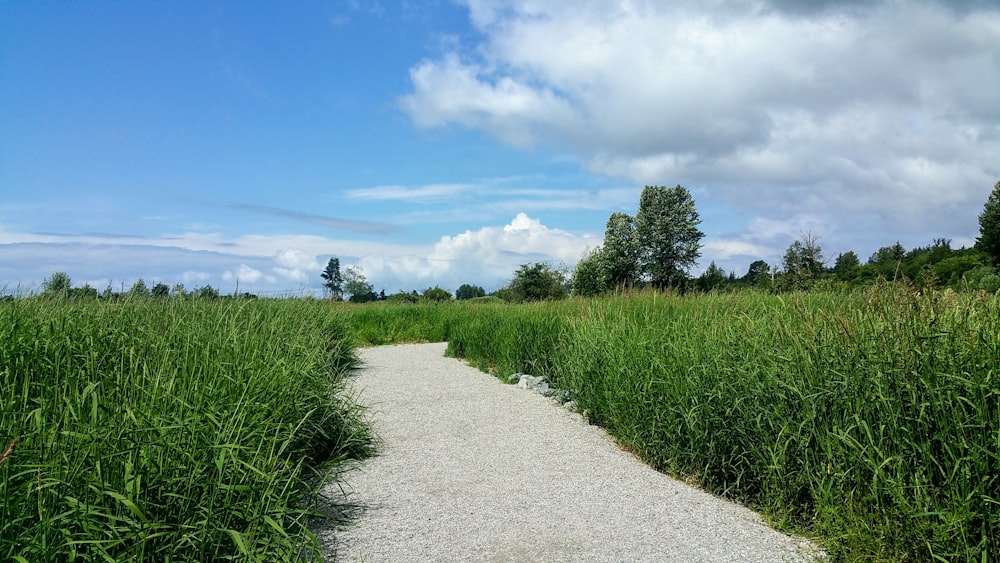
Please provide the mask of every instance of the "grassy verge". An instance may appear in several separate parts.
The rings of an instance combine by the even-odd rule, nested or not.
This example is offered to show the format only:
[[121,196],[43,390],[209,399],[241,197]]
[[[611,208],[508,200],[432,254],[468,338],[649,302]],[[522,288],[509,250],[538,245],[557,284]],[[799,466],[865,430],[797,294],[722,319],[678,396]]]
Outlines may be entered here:
[[0,303],[0,451],[14,443],[0,464],[0,559],[26,561],[79,560],[287,560],[311,553],[318,543],[307,527],[310,500],[325,468],[345,458],[366,454],[370,441],[353,405],[338,396],[341,379],[356,362],[345,325],[325,308],[305,302],[247,301],[209,302],[149,301],[130,303],[68,302],[31,299]]
[[449,350],[504,378],[515,370],[549,376],[555,385],[570,390],[589,417],[652,465],[759,509],[783,527],[823,537],[834,559],[986,560],[1000,550],[1000,303],[996,297],[945,292],[916,295],[897,285],[849,294],[814,293],[781,297],[757,294],[681,297],[650,295],[516,307],[491,306],[451,324]]

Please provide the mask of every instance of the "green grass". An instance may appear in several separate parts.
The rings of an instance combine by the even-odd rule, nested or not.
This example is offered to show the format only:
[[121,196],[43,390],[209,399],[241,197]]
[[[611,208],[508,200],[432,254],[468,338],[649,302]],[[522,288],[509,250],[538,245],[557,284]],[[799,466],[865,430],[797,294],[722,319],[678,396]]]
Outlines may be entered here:
[[0,559],[27,561],[78,560],[288,560],[304,555],[318,560],[317,541],[308,528],[318,487],[337,461],[366,454],[370,447],[369,431],[359,422],[357,408],[340,396],[341,379],[357,363],[345,325],[322,304],[291,301],[202,301],[150,300],[128,303],[73,302],[26,299],[0,303],[0,450],[18,440],[0,467]]
[[754,293],[683,297],[652,294],[556,304],[488,308],[451,325],[449,351],[505,379],[513,370],[547,376],[555,385],[571,391],[592,422],[606,428],[619,442],[656,467],[759,509],[781,527],[821,537],[833,558],[887,560],[986,560],[1000,549],[1000,298],[942,291],[919,296],[902,286],[883,286],[855,294],[812,293],[779,297]]

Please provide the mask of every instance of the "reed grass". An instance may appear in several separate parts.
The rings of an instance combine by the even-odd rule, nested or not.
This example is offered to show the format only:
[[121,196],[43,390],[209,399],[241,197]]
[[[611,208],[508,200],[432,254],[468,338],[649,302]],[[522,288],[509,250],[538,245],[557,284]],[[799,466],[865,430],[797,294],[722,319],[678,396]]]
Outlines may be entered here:
[[572,394],[588,417],[653,466],[759,509],[782,528],[821,537],[833,559],[989,561],[1000,548],[1000,298],[983,294],[916,293],[904,286],[889,284],[854,293],[813,293],[776,296],[753,293],[683,297],[646,294],[543,306],[491,307],[451,325],[449,350],[505,379],[513,370],[543,375]]
[[359,421],[358,408],[341,395],[341,379],[357,363],[345,325],[322,304],[291,301],[205,301],[149,300],[119,303],[32,299],[0,302],[0,442],[9,445],[0,464],[0,560],[23,561],[123,560],[172,561],[320,559],[317,540],[308,527],[309,519],[317,514],[315,492],[333,466],[346,458],[364,456],[370,448],[369,432]]

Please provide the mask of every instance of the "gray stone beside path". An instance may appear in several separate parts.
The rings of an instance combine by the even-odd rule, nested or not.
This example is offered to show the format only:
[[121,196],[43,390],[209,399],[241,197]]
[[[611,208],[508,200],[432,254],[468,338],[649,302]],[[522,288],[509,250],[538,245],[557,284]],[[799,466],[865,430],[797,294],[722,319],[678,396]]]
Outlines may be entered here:
[[348,472],[343,483],[349,500],[363,507],[348,527],[321,531],[329,560],[348,561],[698,561],[766,562],[807,560],[818,551],[810,542],[771,530],[754,512],[701,491],[655,471],[617,447],[605,432],[539,394],[502,383],[458,360],[443,357],[445,343],[368,348],[359,351],[365,366],[352,382],[382,442],[380,454]]

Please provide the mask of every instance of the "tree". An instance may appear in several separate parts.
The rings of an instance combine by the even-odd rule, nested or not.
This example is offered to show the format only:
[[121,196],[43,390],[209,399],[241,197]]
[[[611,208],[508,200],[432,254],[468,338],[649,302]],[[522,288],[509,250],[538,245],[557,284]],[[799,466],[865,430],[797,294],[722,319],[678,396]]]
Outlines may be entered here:
[[766,285],[771,282],[771,273],[769,264],[763,260],[757,260],[750,264],[746,274],[740,281],[749,285],[759,286]]
[[983,211],[979,216],[980,234],[975,244],[975,248],[987,254],[995,265],[1000,267],[1000,181],[998,181],[986,202]]
[[822,273],[825,261],[821,248],[818,243],[818,237],[810,232],[803,234],[801,239],[793,242],[788,248],[783,258],[783,267],[786,273],[802,278],[813,278]]
[[151,289],[151,294],[153,297],[164,298],[168,297],[170,292],[170,288],[164,283],[158,283]]
[[566,282],[565,275],[561,271],[554,269],[545,263],[536,263],[530,266],[526,264],[521,265],[515,273],[514,278],[508,286],[510,300],[518,302],[550,300],[565,298],[567,294],[565,286]]
[[726,283],[726,274],[724,270],[718,267],[713,260],[706,270],[696,281],[696,286],[703,291],[707,292],[720,287]]
[[437,286],[425,289],[422,293],[422,296],[425,300],[437,302],[446,302],[452,300],[452,295],[447,291]]
[[678,285],[687,280],[689,270],[700,256],[700,241],[704,235],[696,226],[701,223],[694,201],[687,189],[678,185],[673,188],[658,186],[646,186],[641,194],[639,209],[635,218],[635,229],[637,240],[643,241],[639,253],[640,272],[648,277],[655,287],[670,287]]
[[330,258],[326,267],[320,276],[325,280],[324,284],[324,288],[330,292],[331,298],[337,300],[341,299],[343,291],[343,278],[341,277],[339,258]]
[[50,297],[69,297],[72,283],[69,275],[65,272],[56,272],[47,280],[44,283],[43,295]]
[[149,295],[149,290],[144,282],[143,278],[138,278],[132,286],[129,291],[129,295],[134,297],[136,296],[145,297]]
[[197,289],[193,293],[200,299],[214,300],[218,298],[219,294],[218,290],[214,288],[211,285],[207,284]]
[[185,287],[183,283],[175,283],[172,288],[171,292],[174,296],[182,299],[186,297]]
[[455,296],[456,300],[462,300],[483,297],[486,295],[484,288],[476,285],[462,284],[456,291]]
[[635,219],[627,214],[620,212],[615,212],[610,216],[606,226],[603,249],[599,255],[603,279],[602,283],[608,289],[616,289],[620,290],[634,286],[640,277],[640,262],[642,247],[639,241],[636,226]]
[[883,277],[891,279],[896,279],[903,266],[903,262],[907,254],[905,249],[898,240],[894,245],[883,247],[878,250],[869,257],[867,264],[874,266]]
[[572,294],[586,297],[599,295],[607,290],[605,270],[605,258],[606,254],[602,248],[598,247],[588,252],[578,263],[573,273],[572,280]]
[[838,279],[845,281],[851,279],[856,271],[860,266],[860,259],[854,251],[847,251],[849,252],[838,254],[834,263],[833,270]]
[[360,269],[355,267],[348,267],[345,271],[343,277],[343,293],[350,296],[349,301],[359,303],[374,301],[376,297],[373,290],[373,287],[367,280]]

